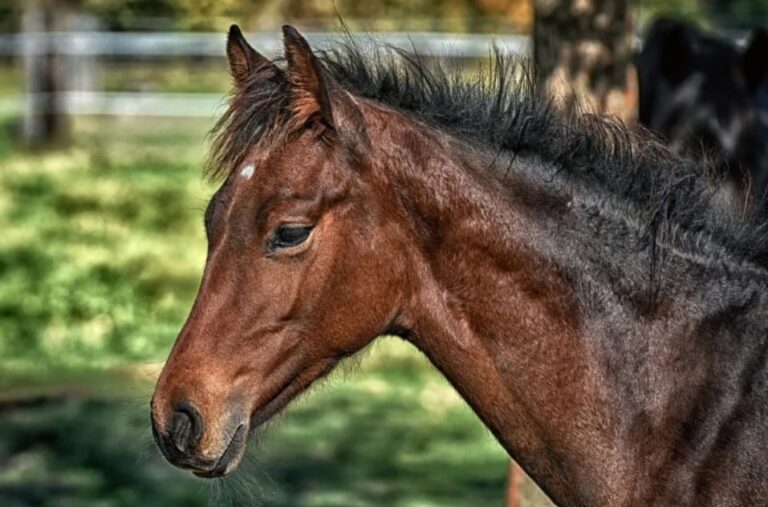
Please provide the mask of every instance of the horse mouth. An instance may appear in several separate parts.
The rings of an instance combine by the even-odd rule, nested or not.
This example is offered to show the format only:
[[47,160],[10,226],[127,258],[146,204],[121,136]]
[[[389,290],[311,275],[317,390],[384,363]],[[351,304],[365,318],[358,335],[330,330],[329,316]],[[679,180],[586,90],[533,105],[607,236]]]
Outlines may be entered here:
[[199,477],[208,479],[213,478],[223,477],[236,468],[243,456],[248,434],[247,427],[240,423],[225,450],[212,468],[205,470],[193,470],[193,474]]
[[195,476],[206,479],[212,479],[224,477],[235,470],[241,461],[250,432],[247,428],[255,429],[279,412],[291,399],[291,382],[284,387],[264,405],[252,415],[248,427],[244,424],[239,425],[222,455],[210,469],[203,469],[191,470]]
[[277,414],[297,395],[308,387],[315,380],[324,376],[332,370],[339,360],[335,359],[327,359],[318,366],[297,374],[292,377],[270,398],[259,408],[252,413],[250,420],[250,425],[251,429],[256,429],[265,423]]
[[204,469],[192,470],[195,476],[208,479],[223,477],[236,469],[244,454],[248,437],[251,431],[259,427],[277,414],[298,394],[306,388],[316,379],[322,377],[332,370],[337,362],[336,360],[327,360],[317,367],[304,374],[293,375],[287,382],[259,408],[252,413],[249,424],[244,423],[239,425],[222,455],[210,469]]

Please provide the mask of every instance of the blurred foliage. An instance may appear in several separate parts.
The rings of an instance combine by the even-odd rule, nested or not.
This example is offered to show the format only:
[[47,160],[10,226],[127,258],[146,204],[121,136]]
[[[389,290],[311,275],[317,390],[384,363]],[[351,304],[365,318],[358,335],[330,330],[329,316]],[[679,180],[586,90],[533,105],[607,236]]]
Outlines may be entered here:
[[[338,26],[338,15],[353,24],[373,29],[476,31],[492,31],[503,32],[525,30],[531,25],[532,9],[529,0],[388,0],[373,2],[360,2],[355,0],[234,0],[39,0],[51,4],[57,4],[68,10],[79,9],[97,16],[108,29],[119,30],[164,29],[223,31],[231,22],[237,22],[252,30],[259,29],[274,30],[287,20],[304,20],[305,27],[321,28]],[[0,14],[5,15],[5,21],[0,24],[0,29],[7,31],[17,27],[23,0],[0,0]]]
[[757,25],[764,26],[768,26],[768,0],[716,0],[711,11],[710,17],[717,25],[734,28],[751,28]]
[[639,24],[643,26],[657,16],[671,16],[682,17],[694,20],[698,22],[706,22],[706,17],[707,13],[704,7],[702,0],[640,0],[638,7]]
[[18,30],[20,15],[22,4],[17,0],[0,0],[0,33],[7,32],[12,32]]
[[[303,28],[337,28],[339,15],[354,29],[395,30],[427,30],[504,33],[529,30],[532,24],[533,9],[531,0],[386,0],[370,2],[350,0],[38,0],[91,13],[100,19],[105,28],[116,30],[190,30],[223,31],[232,22],[239,23],[249,30],[274,30],[287,21],[300,23]],[[768,22],[768,0],[637,0],[639,16],[641,26],[654,16],[662,14],[688,17],[708,26],[742,29]],[[0,31],[18,30],[20,12],[26,0],[0,0]]]
[[[306,28],[322,28],[337,27],[339,15],[354,28],[384,30],[438,30],[468,32],[494,32],[527,31],[531,28],[533,12],[531,0],[387,0],[367,2],[350,0],[38,0],[91,13],[98,17],[106,28],[117,30],[224,30],[231,22],[238,22],[250,30],[275,30],[286,21],[299,22]],[[706,25],[724,28],[748,28],[768,22],[768,0],[637,0],[640,24],[659,14],[676,15],[691,18]],[[0,31],[12,31],[18,29],[20,12],[26,0],[0,0]]]
[[149,28],[169,28],[161,25],[157,26],[154,20],[171,19],[177,18],[180,14],[170,0],[81,0],[73,3],[76,7],[96,16],[111,29],[140,29],[144,27]]
[[705,26],[727,29],[746,29],[768,25],[768,0],[638,0],[640,26],[644,25],[656,16],[667,15],[689,18]]
[[258,2],[255,7],[253,2],[248,2],[241,0],[167,0],[179,14],[182,29],[194,30],[223,29],[223,26],[217,26],[217,21],[225,17],[236,17],[243,16],[254,7],[261,8],[268,8],[269,0]]

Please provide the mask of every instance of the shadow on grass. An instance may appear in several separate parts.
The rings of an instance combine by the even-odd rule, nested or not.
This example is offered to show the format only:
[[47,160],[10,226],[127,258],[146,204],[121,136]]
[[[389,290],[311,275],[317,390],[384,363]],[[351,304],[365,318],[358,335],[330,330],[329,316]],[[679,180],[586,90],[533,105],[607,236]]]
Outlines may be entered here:
[[153,451],[146,429],[147,416],[125,402],[110,400],[97,400],[68,397],[61,399],[42,398],[31,403],[5,405],[0,411],[0,501],[5,507],[28,506],[133,506],[206,505],[205,496],[193,480],[166,466]]
[[[33,400],[0,407],[0,504],[7,507],[58,506],[201,506],[205,505],[322,506],[470,506],[501,505],[507,458],[464,404],[437,402],[448,387],[435,382],[430,372],[391,364],[358,381],[335,382],[333,388],[321,387],[255,439],[243,466],[233,477],[209,483],[166,465],[150,441],[146,399],[140,402],[70,396]],[[430,401],[428,389],[437,389],[435,400]]]

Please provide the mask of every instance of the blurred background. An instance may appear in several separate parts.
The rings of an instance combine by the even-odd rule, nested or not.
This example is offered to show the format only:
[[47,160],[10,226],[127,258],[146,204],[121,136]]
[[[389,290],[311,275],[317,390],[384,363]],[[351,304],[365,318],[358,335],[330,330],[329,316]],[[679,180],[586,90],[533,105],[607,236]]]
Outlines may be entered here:
[[[0,0],[0,506],[75,506],[79,507],[235,505],[294,506],[420,506],[551,505],[539,490],[509,464],[506,454],[453,390],[417,352],[393,339],[381,340],[359,360],[294,404],[253,448],[243,468],[230,480],[206,482],[167,465],[151,443],[147,406],[153,383],[193,301],[204,261],[203,208],[215,188],[200,176],[207,147],[206,133],[223,107],[230,84],[224,53],[225,29],[234,21],[241,25],[255,48],[273,57],[280,50],[279,27],[287,21],[300,27],[318,47],[333,39],[341,17],[352,31],[375,31],[381,41],[453,60],[470,73],[495,40],[505,52],[533,55],[557,94],[557,77],[597,111],[620,114],[632,122],[637,114],[637,91],[632,62],[650,20],[661,14],[675,14],[740,45],[754,27],[768,24],[768,0],[368,0]],[[598,41],[577,68],[566,63],[584,39]]]

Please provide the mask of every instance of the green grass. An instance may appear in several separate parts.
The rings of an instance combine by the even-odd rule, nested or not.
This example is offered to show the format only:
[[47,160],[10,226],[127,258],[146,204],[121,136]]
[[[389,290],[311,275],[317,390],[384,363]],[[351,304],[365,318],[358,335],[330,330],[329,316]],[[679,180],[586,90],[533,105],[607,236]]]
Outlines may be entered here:
[[74,366],[161,359],[193,299],[204,256],[201,210],[211,190],[200,178],[200,160],[203,148],[203,128],[190,132],[168,122],[149,126],[107,121],[79,130],[82,143],[65,152],[33,155],[6,153],[0,161],[0,224],[4,237],[0,249],[0,354],[15,361],[52,362]]
[[[76,144],[67,150],[27,154],[13,147],[8,134],[0,137],[0,358],[0,506],[141,506],[252,505],[305,507],[326,506],[481,506],[502,504],[507,464],[505,453],[459,397],[418,353],[393,338],[374,348],[350,374],[338,374],[302,399],[263,434],[234,478],[209,483],[167,465],[150,443],[147,408],[153,380],[192,304],[204,260],[202,210],[213,189],[199,177],[207,124],[190,120],[88,120],[75,124]],[[547,505],[541,494],[527,481],[524,492],[528,506]]]
[[[63,393],[45,400],[33,398],[28,404],[0,403],[0,481],[0,499],[5,506],[196,506],[200,505],[327,506],[472,506],[501,505],[507,462],[504,453],[457,396],[417,355],[399,343],[388,343],[375,349],[356,371],[328,381],[303,398],[256,439],[239,471],[232,477],[212,484],[166,465],[151,444],[147,424],[146,401],[149,385],[146,381],[134,381],[130,390],[122,380],[121,394],[106,394],[102,386],[95,392]],[[524,491],[528,506],[545,505],[542,495],[527,481]],[[98,384],[105,382],[105,373],[94,377]]]
[[5,60],[0,61],[0,95],[9,94],[15,94],[20,93],[23,87],[23,79],[21,66]]
[[228,72],[227,64],[223,58],[215,59],[191,59],[175,59],[171,61],[117,62],[107,62],[101,67],[102,77],[102,85],[106,91],[146,91],[173,93],[227,93],[231,87],[231,79]]

